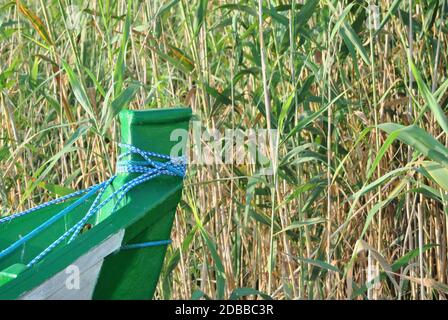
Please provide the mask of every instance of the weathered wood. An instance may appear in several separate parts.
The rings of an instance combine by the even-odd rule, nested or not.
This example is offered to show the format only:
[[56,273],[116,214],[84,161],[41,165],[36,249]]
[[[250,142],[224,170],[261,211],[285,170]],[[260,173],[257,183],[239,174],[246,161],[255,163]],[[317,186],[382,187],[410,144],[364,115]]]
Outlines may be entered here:
[[[82,256],[69,266],[37,287],[21,296],[20,299],[25,300],[86,300],[91,298],[104,258],[120,248],[124,234],[124,229],[107,239],[87,253]],[[72,287],[66,283],[74,276],[73,270],[79,270],[79,288]]]

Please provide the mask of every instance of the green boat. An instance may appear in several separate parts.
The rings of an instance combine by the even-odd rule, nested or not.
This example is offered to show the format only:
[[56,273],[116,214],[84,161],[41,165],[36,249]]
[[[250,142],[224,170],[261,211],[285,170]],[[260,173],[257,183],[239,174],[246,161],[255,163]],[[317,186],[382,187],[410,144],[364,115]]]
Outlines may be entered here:
[[120,112],[122,146],[117,165],[117,173],[108,180],[97,185],[74,193],[20,213],[0,218],[0,299],[152,299],[154,294],[168,245],[176,208],[180,200],[186,164],[183,155],[169,156],[172,149],[185,150],[186,140],[172,141],[172,132],[178,128],[187,133],[191,112],[189,108],[173,108],[138,111],[124,110]]

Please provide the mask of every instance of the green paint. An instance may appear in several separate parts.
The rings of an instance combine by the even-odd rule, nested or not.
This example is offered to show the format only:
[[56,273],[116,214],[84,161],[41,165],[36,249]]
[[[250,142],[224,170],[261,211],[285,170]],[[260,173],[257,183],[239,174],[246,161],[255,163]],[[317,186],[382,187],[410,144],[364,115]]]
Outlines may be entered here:
[[18,263],[13,265],[9,267],[0,272],[0,286],[14,279],[16,279],[19,274],[26,269],[26,265]]
[[[110,210],[114,203],[107,205],[91,222],[93,228],[77,237],[71,244],[64,243],[57,247],[40,262],[31,268],[22,271],[16,278],[0,283],[0,299],[14,299],[50,278],[103,241],[120,230],[125,229],[123,245],[148,241],[169,239],[176,207],[180,199],[182,190],[182,178],[169,176],[163,176],[147,182],[131,190],[125,197],[117,211],[111,215]],[[155,289],[167,247],[152,247],[119,252],[111,255],[105,259],[95,291],[94,298],[101,299],[151,299]],[[167,154],[180,141],[170,141],[171,132],[176,129],[187,129],[192,110],[185,108],[138,111],[124,110],[120,112],[122,142],[134,145],[140,149]],[[85,213],[94,199],[90,199],[69,215],[30,241],[23,247],[0,261],[0,270],[4,271],[17,263],[26,264],[68,228],[72,227]],[[0,251],[19,238],[68,205],[70,202],[45,208],[0,226]],[[137,176],[136,174],[123,173],[116,178],[104,198],[116,188]]]

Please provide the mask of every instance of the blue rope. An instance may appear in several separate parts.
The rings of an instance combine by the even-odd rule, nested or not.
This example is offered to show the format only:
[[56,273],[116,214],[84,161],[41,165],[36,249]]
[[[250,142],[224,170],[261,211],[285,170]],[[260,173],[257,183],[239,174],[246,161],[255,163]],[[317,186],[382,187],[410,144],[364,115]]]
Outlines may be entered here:
[[172,240],[162,240],[158,241],[154,241],[139,243],[125,245],[121,247],[121,250],[127,250],[144,248],[158,246],[167,245],[171,244]]
[[18,248],[29,240],[33,238],[61,218],[65,216],[75,208],[84,202],[84,201],[95,193],[102,184],[94,186],[97,188],[91,188],[91,190],[80,198],[61,211],[57,214],[53,216],[43,224],[34,229],[26,235],[12,244],[7,248],[0,252],[0,259],[6,256]]
[[[34,237],[71,211],[82,203],[87,199],[98,193],[95,199],[84,217],[66,231],[57,239],[28,263],[27,266],[30,267],[37,263],[62,242],[70,236],[68,243],[71,243],[78,235],[88,220],[115,197],[118,197],[111,213],[115,212],[119,204],[128,191],[139,185],[158,176],[165,175],[184,177],[186,170],[186,161],[184,157],[173,157],[166,155],[142,150],[131,145],[125,144],[120,144],[120,148],[127,149],[127,151],[118,156],[117,169],[117,174],[122,173],[138,173],[140,175],[126,183],[109,195],[106,199],[101,201],[102,196],[107,188],[118,175],[115,175],[101,183],[83,190],[78,191],[63,197],[48,202],[22,212],[5,217],[0,219],[0,224],[11,221],[14,219],[31,213],[54,204],[61,203],[69,199],[82,195],[83,196],[71,204],[60,212],[14,243],[7,248],[0,252],[0,259],[6,256]],[[122,159],[132,154],[139,154],[144,160],[139,161]],[[153,246],[167,244],[168,239],[163,241],[153,242]],[[164,162],[153,160],[154,157],[165,161]],[[150,242],[145,244],[150,247]]]
[[81,195],[88,192],[93,189],[97,189],[99,185],[94,185],[86,189],[80,190],[65,196],[52,200],[37,206],[21,212],[19,213],[12,214],[2,218],[0,218],[0,224],[2,224],[13,220],[16,218],[27,215],[28,214],[39,210],[52,205],[61,203],[66,201],[70,199]]

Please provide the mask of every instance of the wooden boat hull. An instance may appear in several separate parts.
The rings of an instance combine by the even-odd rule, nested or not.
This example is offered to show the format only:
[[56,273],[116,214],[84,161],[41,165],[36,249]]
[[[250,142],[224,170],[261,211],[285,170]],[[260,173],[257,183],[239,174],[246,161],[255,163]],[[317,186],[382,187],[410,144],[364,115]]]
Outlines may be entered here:
[[[87,200],[71,214],[53,227],[44,231],[37,237],[9,256],[0,260],[0,299],[151,299],[154,293],[167,248],[166,246],[144,247],[125,251],[122,247],[131,244],[169,239],[174,216],[182,191],[182,179],[174,176],[160,176],[136,187],[126,194],[117,211],[111,214],[113,203],[103,208],[91,222],[93,228],[79,235],[74,241],[58,246],[37,264],[29,268],[22,266],[83,216],[90,206],[93,200]],[[121,111],[120,118],[122,126],[122,141],[142,149],[169,155],[171,149],[179,141],[171,141],[170,137],[173,130],[178,129],[187,130],[191,111],[185,108],[176,109],[160,109],[148,111]],[[20,217],[0,226],[0,250],[4,248],[69,205],[72,201],[41,209],[26,216]],[[124,174],[117,177],[104,197],[120,186],[136,177],[136,174]],[[71,277],[76,276],[76,270],[79,271],[79,289],[67,284]]]
[[30,291],[24,293],[18,298],[22,300],[88,300],[93,298],[93,294],[98,280],[105,257],[119,250],[122,244],[124,230],[120,230],[119,232],[104,241],[79,258],[63,270]]

